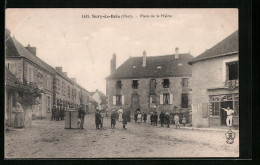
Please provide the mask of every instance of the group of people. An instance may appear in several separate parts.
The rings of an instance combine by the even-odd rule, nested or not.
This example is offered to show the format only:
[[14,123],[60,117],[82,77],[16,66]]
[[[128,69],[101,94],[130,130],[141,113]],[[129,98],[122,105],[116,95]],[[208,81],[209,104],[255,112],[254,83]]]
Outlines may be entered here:
[[55,121],[56,119],[56,121],[60,120],[64,120],[65,114],[65,108],[59,108],[61,107],[57,108],[55,107],[57,106],[53,105],[51,117],[51,121],[54,120]]
[[114,129],[115,129],[116,121],[119,120],[117,121],[122,122],[123,126],[123,129],[126,129],[127,122],[130,122],[131,121],[130,112],[129,110],[123,110],[121,106],[120,108],[117,112],[114,110],[112,110],[112,112],[110,116],[111,120],[111,128]]
[[135,123],[142,123],[142,120],[145,124],[147,119],[147,114],[145,113],[146,112],[142,113],[139,108],[137,108],[137,110],[135,112],[134,117]]

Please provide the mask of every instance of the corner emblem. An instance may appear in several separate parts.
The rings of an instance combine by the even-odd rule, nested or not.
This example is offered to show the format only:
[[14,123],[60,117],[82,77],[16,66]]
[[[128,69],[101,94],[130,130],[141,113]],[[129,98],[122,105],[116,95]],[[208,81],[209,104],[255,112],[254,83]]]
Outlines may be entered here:
[[227,140],[226,142],[229,144],[233,144],[234,142],[234,141],[236,134],[233,132],[232,132],[231,128],[228,132],[227,131],[225,135]]

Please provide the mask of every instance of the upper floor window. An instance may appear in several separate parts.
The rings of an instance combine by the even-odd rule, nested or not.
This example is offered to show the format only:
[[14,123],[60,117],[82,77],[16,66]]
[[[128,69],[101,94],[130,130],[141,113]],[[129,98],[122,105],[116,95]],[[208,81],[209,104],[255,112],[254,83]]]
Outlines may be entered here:
[[182,78],[182,87],[188,87],[188,78]]
[[239,78],[239,72],[238,65],[238,61],[234,62],[232,62],[226,63],[227,67],[226,66],[227,72],[227,80],[238,80]]
[[169,79],[163,79],[163,87],[165,88],[169,88],[170,84],[170,83]]
[[138,89],[138,84],[139,86],[138,81],[139,80],[133,80],[132,87],[134,89]]
[[116,83],[116,88],[118,89],[122,89],[122,84],[121,80],[118,80]]
[[155,79],[151,79],[150,82],[150,89],[152,90],[156,88],[156,84],[157,84]]

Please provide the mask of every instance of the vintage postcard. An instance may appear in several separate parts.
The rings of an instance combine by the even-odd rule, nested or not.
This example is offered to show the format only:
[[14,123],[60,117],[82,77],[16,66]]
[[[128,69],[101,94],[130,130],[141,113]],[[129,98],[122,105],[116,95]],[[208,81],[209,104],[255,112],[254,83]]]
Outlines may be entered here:
[[59,158],[166,158],[239,157],[239,48],[238,9],[232,8],[185,8],[145,9],[141,8],[123,9],[118,8],[56,9],[6,8],[5,47],[5,155],[5,159],[42,158],[54,159]]

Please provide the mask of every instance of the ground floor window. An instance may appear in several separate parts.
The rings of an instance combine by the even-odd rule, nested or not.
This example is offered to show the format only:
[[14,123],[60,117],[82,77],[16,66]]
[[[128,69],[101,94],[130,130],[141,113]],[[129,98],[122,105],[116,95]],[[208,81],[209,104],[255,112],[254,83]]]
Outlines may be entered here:
[[237,92],[236,94],[218,95],[210,96],[210,102],[209,106],[210,116],[222,116],[224,119],[226,115],[225,114],[221,108],[225,108],[229,107],[235,111],[234,114],[234,116],[239,116],[239,95]]
[[116,105],[122,105],[122,96],[121,95],[117,95],[116,98]]

